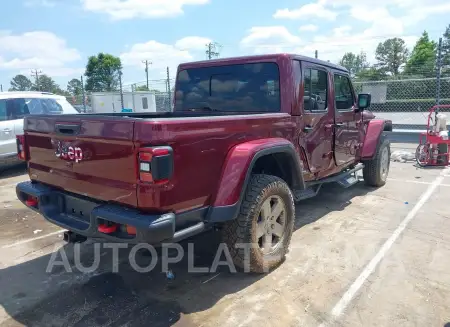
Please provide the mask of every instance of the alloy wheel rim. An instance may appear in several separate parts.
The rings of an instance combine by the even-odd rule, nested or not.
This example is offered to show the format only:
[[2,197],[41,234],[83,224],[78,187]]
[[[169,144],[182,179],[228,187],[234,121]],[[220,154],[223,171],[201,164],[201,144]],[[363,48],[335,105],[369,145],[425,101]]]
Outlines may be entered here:
[[260,249],[262,250],[263,254],[268,254],[276,250],[276,249],[281,242],[285,233],[286,219],[286,205],[280,196],[272,195],[265,200],[262,205],[257,219],[256,238]]

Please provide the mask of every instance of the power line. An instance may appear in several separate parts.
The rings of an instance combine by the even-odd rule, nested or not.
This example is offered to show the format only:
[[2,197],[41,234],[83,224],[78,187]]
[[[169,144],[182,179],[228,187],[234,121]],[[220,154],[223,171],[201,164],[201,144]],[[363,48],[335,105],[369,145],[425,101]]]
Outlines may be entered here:
[[146,78],[147,84],[147,88],[149,91],[149,74],[148,67],[150,63],[150,65],[153,63],[148,60],[143,60],[145,61],[142,61],[145,65]]
[[216,42],[210,42],[205,46],[207,47],[206,54],[209,60],[211,60],[213,57],[218,58],[220,54],[217,49],[218,48],[222,46]]

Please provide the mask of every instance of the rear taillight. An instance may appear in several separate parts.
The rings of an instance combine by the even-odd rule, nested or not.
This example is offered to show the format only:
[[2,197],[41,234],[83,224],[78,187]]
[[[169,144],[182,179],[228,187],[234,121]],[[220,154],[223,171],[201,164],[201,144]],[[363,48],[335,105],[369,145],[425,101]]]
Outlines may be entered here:
[[168,182],[172,176],[173,172],[173,152],[171,147],[149,147],[147,148],[140,148],[138,156],[138,164],[139,180],[142,182],[157,184],[163,184]]
[[28,160],[28,156],[27,156],[25,140],[25,135],[17,135],[16,138],[17,148],[18,158],[21,160],[26,161]]

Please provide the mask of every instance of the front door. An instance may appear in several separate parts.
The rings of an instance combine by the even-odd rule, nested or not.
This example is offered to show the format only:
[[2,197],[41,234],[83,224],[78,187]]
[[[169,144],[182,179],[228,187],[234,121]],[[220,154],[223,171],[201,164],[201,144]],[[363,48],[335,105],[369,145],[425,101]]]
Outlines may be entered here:
[[359,124],[361,123],[361,113],[355,113],[355,108],[356,100],[350,79],[345,73],[336,71],[333,73],[334,87],[335,115],[335,160],[337,166],[343,166],[355,161],[356,154],[360,146]]
[[334,114],[330,94],[330,77],[327,68],[313,63],[306,62],[302,62],[303,88],[303,118],[301,122],[300,142],[305,151],[310,171],[318,177],[320,177],[320,173],[326,171],[333,163],[333,132]]

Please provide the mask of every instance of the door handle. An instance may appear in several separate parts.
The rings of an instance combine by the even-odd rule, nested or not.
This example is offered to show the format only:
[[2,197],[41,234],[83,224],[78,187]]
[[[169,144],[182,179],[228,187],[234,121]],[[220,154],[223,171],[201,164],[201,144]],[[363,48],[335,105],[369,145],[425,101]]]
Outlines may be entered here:
[[308,133],[312,131],[313,129],[313,127],[309,125],[307,125],[303,128],[303,132]]
[[326,129],[330,129],[334,127],[335,128],[340,128],[344,127],[344,123],[338,123],[334,124],[326,124],[325,127]]
[[7,133],[11,133],[12,131],[12,130],[8,128],[4,128],[6,129],[3,129],[3,132]]

